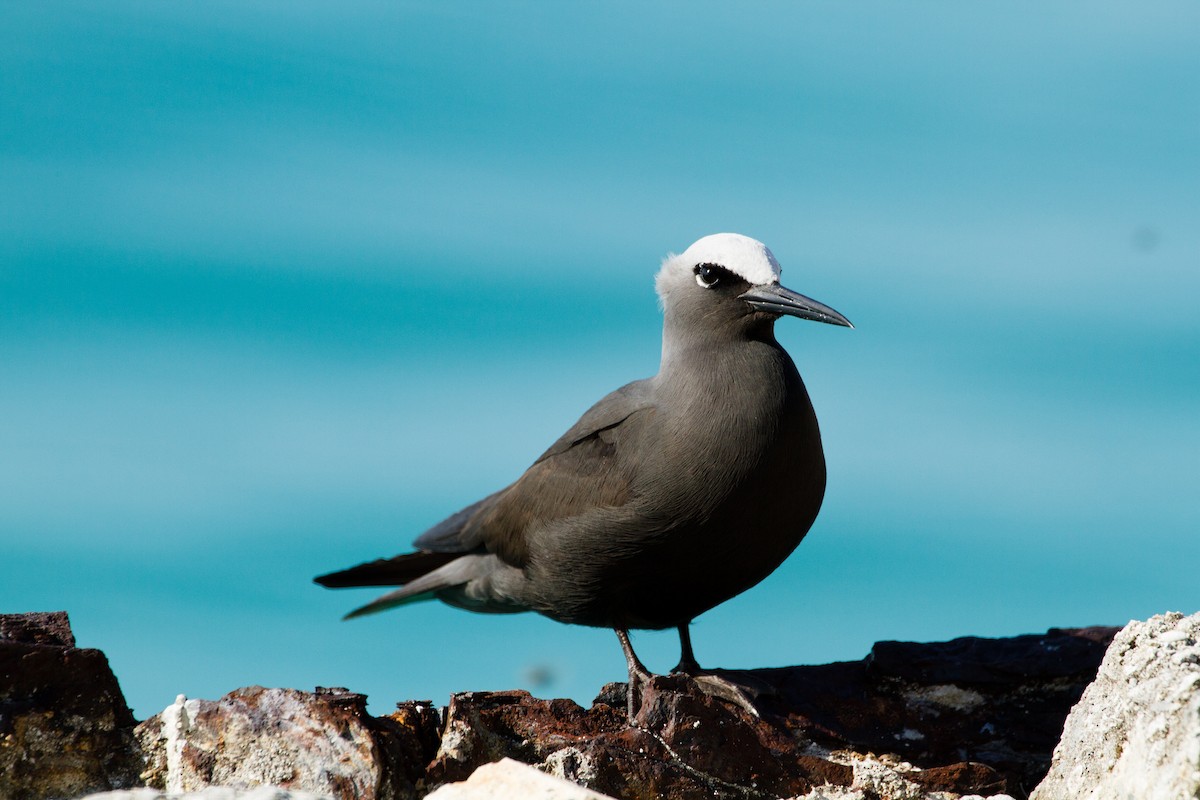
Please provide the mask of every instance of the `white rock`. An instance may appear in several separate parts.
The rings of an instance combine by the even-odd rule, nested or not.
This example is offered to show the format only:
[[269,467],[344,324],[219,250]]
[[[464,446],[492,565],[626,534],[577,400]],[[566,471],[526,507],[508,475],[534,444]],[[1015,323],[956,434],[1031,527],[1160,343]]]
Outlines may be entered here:
[[427,800],[612,800],[610,796],[601,794],[556,777],[544,773],[534,768],[511,759],[506,758],[494,763],[483,765],[474,771],[466,781],[444,785],[427,796]]
[[[335,703],[335,694],[317,694],[287,689],[248,687],[231,693],[216,701],[187,699],[181,695],[172,706],[138,726],[136,732],[147,766],[141,777],[151,786],[161,786],[164,791],[156,796],[134,796],[127,800],[155,800],[162,797],[193,796],[211,800],[269,800],[284,798],[332,797],[341,800],[377,800],[381,794],[381,771],[376,743],[356,705]],[[228,794],[183,795],[210,787]]]
[[1031,800],[1126,800],[1171,800],[1200,797],[1200,613],[1188,617],[1173,613],[1156,616],[1145,622],[1131,622],[1117,636],[1107,651],[1096,678],[1067,718],[1062,738],[1055,750],[1049,774],[1031,795]]
[[963,712],[969,712],[985,704],[987,699],[979,692],[950,684],[942,684],[906,691],[904,696],[909,705],[923,706],[936,717],[942,709]]
[[917,769],[907,762],[884,761],[872,755],[849,752],[844,752],[834,759],[837,763],[848,763],[853,769],[852,786],[839,786],[827,785],[815,787],[805,794],[789,800],[968,800],[954,793],[927,791],[909,778]]
[[598,774],[597,767],[590,756],[574,747],[566,747],[553,753],[544,760],[539,769],[555,777],[585,786],[596,779]]
[[853,777],[851,789],[862,791],[867,797],[879,797],[891,800],[917,800],[927,795],[923,790],[905,777],[904,773],[893,766],[869,758],[853,762]]
[[247,789],[239,789],[227,787],[210,787],[196,792],[165,792],[150,788],[112,791],[88,795],[80,800],[333,800],[329,796],[316,794],[309,792],[264,786]]

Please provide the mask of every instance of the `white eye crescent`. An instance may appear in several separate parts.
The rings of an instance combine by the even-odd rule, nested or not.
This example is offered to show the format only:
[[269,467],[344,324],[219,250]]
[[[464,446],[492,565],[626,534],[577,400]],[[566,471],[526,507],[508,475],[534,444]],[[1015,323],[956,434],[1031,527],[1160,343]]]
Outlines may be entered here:
[[718,285],[725,276],[727,272],[723,268],[717,265],[704,263],[697,265],[694,269],[695,278],[698,285],[703,288],[710,289]]

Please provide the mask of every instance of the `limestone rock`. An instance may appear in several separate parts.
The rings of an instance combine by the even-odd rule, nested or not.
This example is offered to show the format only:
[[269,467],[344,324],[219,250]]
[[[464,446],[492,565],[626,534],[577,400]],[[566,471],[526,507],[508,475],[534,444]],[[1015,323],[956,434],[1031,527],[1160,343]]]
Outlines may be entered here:
[[851,768],[793,752],[796,746],[788,735],[738,707],[710,697],[690,677],[656,677],[646,689],[636,727],[628,726],[622,685],[613,685],[588,711],[568,700],[541,701],[524,692],[465,693],[452,696],[440,751],[426,775],[430,785],[462,780],[482,765],[507,757],[538,766],[547,772],[599,792],[623,798],[690,798],[743,797],[748,792],[776,797],[791,796],[834,780],[850,785]]
[[155,789],[145,788],[106,792],[89,795],[80,800],[333,800],[327,796],[301,791],[294,791],[264,786],[251,789],[241,789],[226,787],[211,787],[194,792],[170,793]]
[[237,690],[216,701],[180,699],[161,713],[138,726],[137,735],[147,765],[141,776],[147,785],[174,793],[214,786],[245,788],[264,786],[311,792],[342,800],[392,800],[418,797],[417,785],[436,746],[436,712],[426,704],[407,703],[392,717],[376,718],[366,714],[365,696],[338,689],[318,689],[316,693],[251,687]]
[[83,793],[137,785],[138,763],[133,746],[134,719],[102,651],[76,648],[66,612],[30,614],[0,614],[0,798],[7,800],[34,800],[77,797]]
[[1116,637],[1106,655],[1094,682],[1068,717],[1061,741],[1054,751],[1052,768],[1033,794],[1033,800],[1100,800],[1132,798],[1200,798],[1200,613],[1188,617],[1173,612],[1142,622],[1131,622]]
[[463,781],[484,765],[509,757],[603,794],[630,800],[649,798],[795,797],[888,800],[1010,795],[1021,797],[1043,776],[1066,714],[1090,682],[1116,629],[1052,630],[1044,635],[994,639],[967,638],[934,644],[879,643],[864,661],[819,666],[721,673],[754,697],[756,712],[713,696],[711,684],[681,676],[658,676],[645,688],[635,726],[625,719],[625,685],[609,684],[588,710],[568,700],[540,700],[520,691],[459,693],[451,698],[437,750],[423,774],[425,788]]
[[33,612],[21,614],[0,614],[0,641],[11,643],[32,644],[74,648],[76,643],[70,624],[68,614],[64,611],[58,612]]
[[610,796],[597,793],[569,781],[552,776],[517,761],[505,758],[497,762],[484,765],[475,770],[466,781],[448,784],[428,795],[428,800],[497,800],[504,798],[527,800],[614,800]]
[[455,694],[447,713],[446,730],[439,753],[426,774],[430,785],[462,780],[484,765],[507,756],[587,788],[626,800],[763,797],[837,798],[841,800],[920,800],[924,798],[954,798],[970,793],[994,795],[1004,791],[1006,778],[986,764],[959,761],[953,752],[921,769],[895,756],[876,756],[849,748],[833,751],[798,735],[787,716],[753,714],[739,706],[711,696],[696,681],[685,676],[659,676],[646,688],[634,727],[627,725],[623,684],[610,684],[588,711],[567,700],[543,701],[521,692]]
[[[0,616],[0,799],[49,800],[145,783],[151,788],[112,793],[105,800],[172,800],[192,791],[196,800],[415,800],[443,786],[442,793],[503,791],[488,775],[538,769],[541,786],[564,790],[551,776],[593,793],[625,800],[725,798],[831,800],[950,800],[988,796],[1022,798],[1044,775],[1067,713],[1093,678],[1115,629],[1053,630],[1044,635],[921,644],[882,642],[862,662],[725,672],[713,677],[659,676],[644,689],[633,725],[626,718],[626,686],[610,683],[587,710],[570,700],[540,700],[520,691],[457,693],[441,715],[429,702],[403,702],[391,716],[373,717],[366,712],[365,697],[342,689],[240,689],[218,700],[183,699],[136,727],[100,652],[75,649],[65,614]],[[1165,765],[1173,752],[1198,762],[1176,731],[1196,731],[1174,722],[1140,733],[1139,708],[1196,715],[1196,706],[1154,688],[1171,680],[1127,641],[1120,680],[1133,679],[1129,719],[1117,726],[1113,773],[1129,772],[1136,763],[1121,764],[1117,747]],[[1185,671],[1196,667],[1194,630],[1155,629],[1156,654],[1168,652]],[[508,758],[527,768],[487,766]]]
[[1067,715],[1093,678],[1116,628],[1051,629],[1047,634],[994,639],[967,637],[940,643],[879,642],[864,661],[752,671],[748,676],[768,687],[758,702],[765,718],[774,719],[794,736],[832,751],[847,750],[861,753],[894,754],[900,759],[927,768],[945,768],[947,781],[931,787],[962,793],[986,794],[1005,792],[1024,798],[1048,770],[1051,754]]

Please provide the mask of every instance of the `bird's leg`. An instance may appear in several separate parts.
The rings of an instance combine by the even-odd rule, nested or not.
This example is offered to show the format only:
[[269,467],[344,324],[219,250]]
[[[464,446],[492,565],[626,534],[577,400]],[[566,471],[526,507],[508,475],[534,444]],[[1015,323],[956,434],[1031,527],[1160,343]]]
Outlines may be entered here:
[[678,626],[681,649],[681,657],[678,664],[672,669],[672,673],[681,673],[689,675],[696,675],[702,670],[695,658],[690,638],[689,623],[685,623]]
[[643,665],[632,648],[627,629],[616,628],[615,630],[627,662],[629,681],[627,689],[627,709],[628,719],[631,725],[635,722],[635,692],[640,695],[641,686],[649,682],[652,676],[648,669]]
[[[724,675],[722,670],[706,670],[701,668],[695,658],[690,637],[689,624],[678,625],[681,648],[681,659],[671,673],[675,674],[684,674],[693,678],[700,689],[709,695],[719,697],[738,705],[756,717],[760,715],[754,704],[754,698],[763,693],[763,689],[754,685],[755,681],[743,675],[739,680],[732,680]],[[770,687],[764,684],[769,692]]]

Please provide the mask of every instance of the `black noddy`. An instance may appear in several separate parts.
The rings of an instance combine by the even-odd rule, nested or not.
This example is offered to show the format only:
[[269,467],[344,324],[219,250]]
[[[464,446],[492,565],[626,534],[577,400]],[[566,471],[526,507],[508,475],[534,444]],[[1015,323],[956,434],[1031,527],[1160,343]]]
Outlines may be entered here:
[[315,582],[327,587],[401,586],[347,615],[351,618],[430,598],[476,612],[535,611],[561,622],[612,628],[618,635],[629,669],[629,714],[633,718],[635,688],[651,678],[629,643],[628,629],[678,629],[682,655],[676,671],[699,673],[687,627],[695,617],[757,584],[777,568],[806,535],[820,508],[826,484],[826,469],[817,418],[794,362],[774,337],[774,322],[784,315],[849,327],[851,323],[834,309],[779,285],[780,263],[763,243],[739,234],[714,234],[665,259],[655,281],[664,312],[661,365],[657,375],[625,385],[598,401],[512,484],[450,516],[418,537],[411,552],[321,576]]

